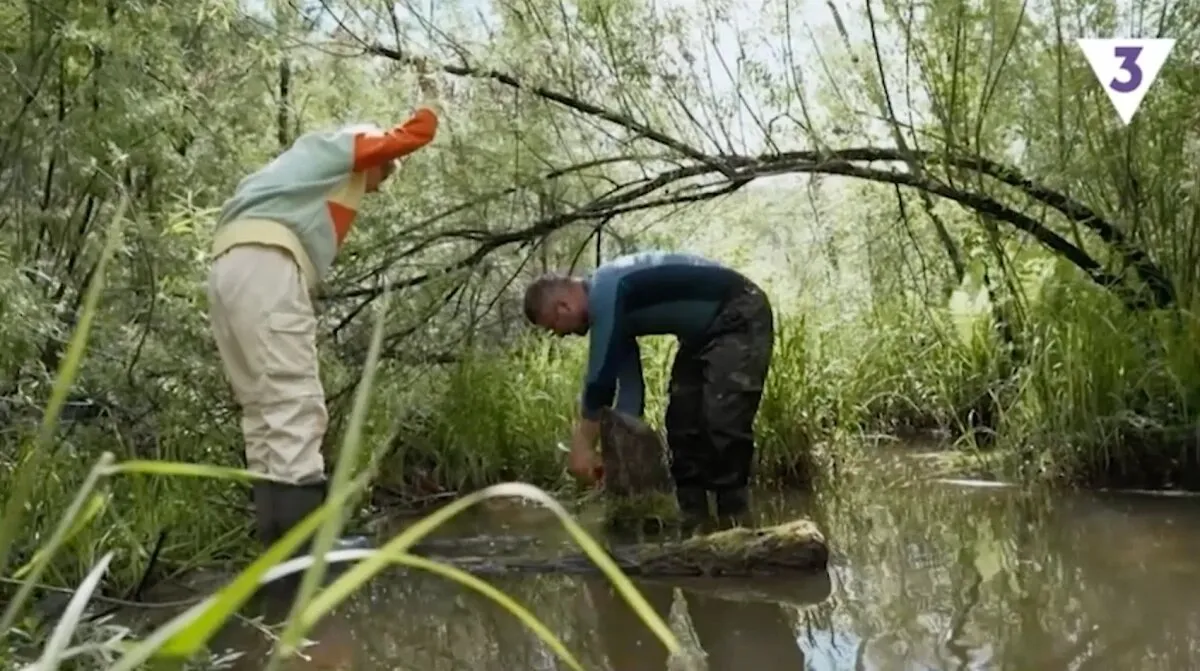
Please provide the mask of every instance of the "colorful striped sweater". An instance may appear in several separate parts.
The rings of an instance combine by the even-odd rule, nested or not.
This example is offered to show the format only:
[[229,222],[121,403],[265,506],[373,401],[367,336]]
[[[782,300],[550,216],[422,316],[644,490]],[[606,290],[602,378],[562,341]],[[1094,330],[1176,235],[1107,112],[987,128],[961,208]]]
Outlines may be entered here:
[[231,197],[224,203],[217,223],[212,250],[214,259],[232,247],[245,244],[262,244],[281,247],[292,253],[311,287],[316,286],[326,275],[352,226],[366,188],[367,171],[412,153],[434,140],[438,127],[438,117],[430,106],[421,106],[409,119],[387,131],[371,125],[350,126],[330,131],[318,131],[303,135],[273,161],[242,180]]

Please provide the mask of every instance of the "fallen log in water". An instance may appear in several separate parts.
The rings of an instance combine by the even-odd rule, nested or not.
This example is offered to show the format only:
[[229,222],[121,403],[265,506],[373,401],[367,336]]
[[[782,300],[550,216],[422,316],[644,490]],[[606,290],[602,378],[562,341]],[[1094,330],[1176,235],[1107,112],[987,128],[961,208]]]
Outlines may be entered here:
[[[748,577],[825,571],[828,565],[829,552],[825,537],[810,520],[798,520],[774,526],[758,528],[740,527],[676,541],[633,544],[609,548],[609,555],[626,574],[637,576],[673,576]],[[447,556],[426,555],[430,558],[476,574],[497,575],[520,573],[592,573],[600,570],[585,554],[573,553],[554,557],[495,556],[491,557]]]

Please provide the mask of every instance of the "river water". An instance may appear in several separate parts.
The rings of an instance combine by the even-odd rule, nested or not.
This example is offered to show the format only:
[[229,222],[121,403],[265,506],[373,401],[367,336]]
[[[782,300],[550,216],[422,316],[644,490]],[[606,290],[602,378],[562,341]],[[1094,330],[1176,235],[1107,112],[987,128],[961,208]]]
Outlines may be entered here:
[[[765,671],[1040,669],[1200,669],[1200,531],[1200,498],[1112,494],[1032,493],[1015,489],[928,482],[896,472],[864,475],[829,498],[759,491],[755,503],[760,524],[806,515],[819,521],[835,553],[827,576],[786,576],[764,581],[725,580],[637,583],[686,645],[687,655],[668,661],[662,646],[602,578],[555,575],[488,579],[541,617],[589,669],[623,671],[690,669]],[[567,670],[523,625],[489,601],[437,577],[397,572],[384,575],[319,626],[306,663],[298,660],[287,668],[439,671]],[[539,509],[511,506],[482,509],[439,535],[488,533],[563,538],[551,514]],[[245,652],[237,668],[259,669],[266,639],[246,627],[232,627],[217,643]]]

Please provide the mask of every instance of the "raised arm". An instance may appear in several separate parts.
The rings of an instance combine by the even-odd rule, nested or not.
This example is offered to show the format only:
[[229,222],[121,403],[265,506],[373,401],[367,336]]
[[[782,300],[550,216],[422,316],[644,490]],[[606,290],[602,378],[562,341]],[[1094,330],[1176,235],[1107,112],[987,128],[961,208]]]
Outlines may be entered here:
[[353,171],[358,172],[382,165],[412,153],[426,145],[434,139],[438,126],[438,117],[430,107],[420,107],[410,118],[386,132],[378,134],[362,133],[355,137]]
[[424,71],[428,67],[422,61],[419,81],[422,97],[421,103],[410,118],[381,134],[360,134],[355,136],[353,170],[357,172],[379,166],[412,153],[430,143],[436,135],[439,125],[437,88],[435,79]]

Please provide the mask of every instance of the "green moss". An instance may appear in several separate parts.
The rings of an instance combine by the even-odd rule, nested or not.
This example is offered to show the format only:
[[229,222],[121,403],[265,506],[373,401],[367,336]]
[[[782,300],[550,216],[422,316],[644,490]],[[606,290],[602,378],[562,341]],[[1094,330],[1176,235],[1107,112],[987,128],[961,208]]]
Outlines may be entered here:
[[811,520],[800,519],[774,526],[749,528],[742,527],[696,536],[675,542],[640,545],[619,557],[630,571],[651,575],[746,575],[825,570],[828,562],[829,550],[824,536]]
[[676,526],[680,521],[680,513],[676,499],[672,493],[653,492],[644,495],[620,497],[605,497],[604,523],[607,528],[617,531],[635,530],[639,529],[651,533]]

